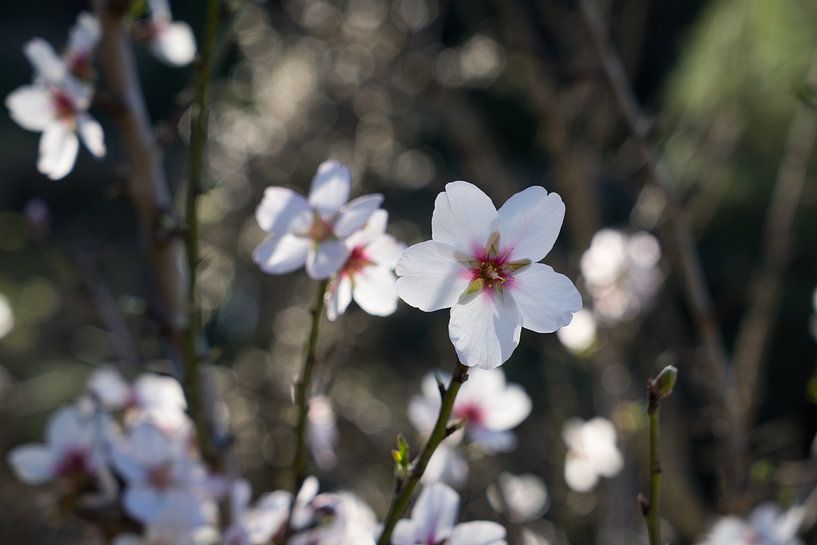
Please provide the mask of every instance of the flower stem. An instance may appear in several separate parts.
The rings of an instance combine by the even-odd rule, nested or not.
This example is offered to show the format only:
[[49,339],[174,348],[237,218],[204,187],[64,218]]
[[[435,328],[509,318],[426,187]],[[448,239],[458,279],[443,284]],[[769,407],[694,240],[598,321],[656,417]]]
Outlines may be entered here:
[[444,393],[438,418],[425,446],[420,455],[412,464],[411,470],[408,476],[398,483],[397,491],[391,502],[389,510],[384,522],[383,530],[377,543],[379,545],[390,545],[391,536],[397,522],[406,510],[413,494],[433,454],[441,442],[449,435],[448,426],[456,397],[461,386],[468,378],[468,367],[458,362],[454,373]]
[[649,494],[648,507],[646,516],[650,545],[662,545],[660,525],[660,494],[661,472],[659,453],[659,410],[656,403],[655,410],[649,413],[649,466],[650,470],[649,483]]
[[190,155],[190,176],[185,199],[185,237],[186,257],[189,275],[187,298],[188,326],[185,335],[184,343],[185,361],[184,387],[190,409],[190,413],[196,426],[198,440],[202,453],[213,461],[212,451],[214,444],[204,405],[203,392],[201,381],[199,341],[201,333],[201,319],[196,300],[197,278],[197,270],[200,260],[199,243],[198,199],[201,194],[204,169],[204,155],[208,138],[209,92],[212,70],[213,49],[219,22],[219,0],[207,0],[206,27],[201,56],[199,60],[199,71],[196,87],[195,99],[191,107],[192,117]]
[[324,300],[329,280],[324,280],[318,283],[315,302],[312,311],[312,324],[306,347],[304,363],[301,375],[295,386],[295,401],[298,413],[296,429],[296,447],[292,465],[293,477],[293,498],[297,493],[306,478],[307,463],[306,438],[308,423],[308,407],[310,385],[313,371],[316,363],[316,348],[320,324],[324,310]]

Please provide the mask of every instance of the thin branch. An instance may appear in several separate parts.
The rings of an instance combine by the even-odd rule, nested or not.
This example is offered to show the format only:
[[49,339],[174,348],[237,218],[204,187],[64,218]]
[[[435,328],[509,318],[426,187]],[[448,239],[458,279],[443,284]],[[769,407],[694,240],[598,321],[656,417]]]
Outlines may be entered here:
[[413,494],[433,454],[439,445],[446,438],[446,431],[456,397],[461,386],[468,378],[468,367],[458,362],[444,395],[437,420],[424,448],[418,458],[413,462],[408,476],[397,487],[398,491],[392,499],[388,513],[384,519],[383,530],[377,543],[379,545],[389,545],[392,533],[398,521],[407,509]]
[[650,545],[662,545],[660,522],[660,500],[662,471],[660,460],[659,410],[661,401],[672,393],[677,376],[677,369],[672,366],[667,366],[656,377],[647,380],[647,391],[648,401],[647,412],[649,420],[649,497],[645,500],[639,497],[647,524]]
[[[817,114],[812,106],[801,103],[796,109],[787,137],[783,158],[779,165],[774,192],[768,207],[764,233],[763,255],[761,264],[752,277],[748,293],[748,308],[739,326],[734,354],[734,364],[738,381],[739,405],[740,415],[747,427],[750,423],[756,406],[759,380],[776,320],[784,278],[792,256],[794,228],[801,202],[806,179],[808,166],[817,138]],[[817,81],[817,61],[816,59],[807,78],[810,83]]]

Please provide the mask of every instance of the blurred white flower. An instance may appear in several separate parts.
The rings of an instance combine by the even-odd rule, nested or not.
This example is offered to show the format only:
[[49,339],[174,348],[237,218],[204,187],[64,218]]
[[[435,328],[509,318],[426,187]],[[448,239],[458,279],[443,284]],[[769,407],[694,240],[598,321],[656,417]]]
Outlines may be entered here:
[[460,499],[456,492],[443,483],[438,483],[424,487],[411,512],[411,518],[398,521],[392,536],[392,545],[437,545],[441,543],[448,545],[507,545],[505,538],[506,533],[503,527],[493,522],[483,521],[468,522],[455,525],[458,514]]
[[132,429],[125,440],[115,445],[112,452],[114,466],[126,481],[127,487],[123,499],[124,508],[133,517],[146,524],[153,524],[169,506],[177,503],[197,507],[196,525],[203,525],[212,518],[214,506],[207,498],[206,473],[200,462],[193,457],[187,439],[167,435],[155,425],[149,422],[142,422]]
[[426,468],[421,479],[422,483],[427,485],[439,482],[447,484],[455,488],[459,488],[463,486],[467,480],[469,473],[469,466],[459,447],[455,443],[454,436],[443,441],[435,451]]
[[56,478],[68,478],[73,479],[96,478],[104,465],[104,446],[109,436],[111,422],[103,415],[84,411],[72,406],[60,409],[52,415],[48,422],[46,430],[46,444],[31,444],[19,446],[11,451],[8,456],[9,463],[19,479],[29,484],[40,484]]
[[352,234],[346,241],[348,257],[328,288],[326,300],[327,315],[330,320],[334,320],[345,311],[352,299],[367,313],[377,316],[386,316],[396,311],[398,299],[394,269],[404,248],[396,239],[385,232],[388,216],[386,210],[378,210],[373,213],[363,229]]
[[498,512],[505,512],[511,521],[520,523],[537,519],[546,511],[548,504],[548,494],[544,481],[533,474],[514,475],[503,471],[499,476],[497,485],[493,485],[487,489],[487,496],[490,504]]
[[571,420],[566,423],[563,430],[563,438],[568,448],[564,472],[566,481],[569,487],[576,491],[585,492],[593,488],[600,477],[613,477],[623,468],[623,458],[616,444],[617,435],[613,424],[608,420],[600,417],[596,417],[586,422],[578,419]]
[[20,87],[7,96],[5,103],[13,120],[25,129],[42,133],[39,146],[38,170],[52,179],[61,179],[73,169],[81,139],[90,152],[97,157],[102,157],[106,153],[102,127],[87,113],[93,94],[93,88],[81,82],[71,75],[65,63],[43,39],[35,38],[26,44],[24,51],[36,70],[35,83]]
[[230,496],[230,527],[224,532],[223,545],[262,545],[270,542],[274,534],[278,532],[286,520],[289,512],[291,501],[291,494],[283,491],[277,491],[263,495],[254,506],[250,507],[251,489],[246,481],[240,480],[233,484]]
[[272,274],[287,274],[306,264],[307,272],[312,279],[327,279],[341,269],[350,254],[345,240],[364,226],[383,201],[380,194],[365,195],[347,203],[351,185],[351,179],[348,167],[335,161],[326,161],[320,165],[311,185],[308,200],[288,188],[270,187],[266,189],[263,200],[256,210],[256,219],[260,227],[268,233],[268,238],[253,251],[253,258],[263,271]]
[[557,337],[564,346],[572,352],[580,354],[588,352],[594,345],[596,341],[597,330],[597,326],[595,318],[592,312],[586,309],[581,309],[574,314],[571,323],[557,331]]
[[712,528],[707,537],[698,545],[802,545],[802,541],[796,537],[805,512],[802,507],[795,507],[783,512],[777,505],[766,503],[755,508],[747,521],[734,516],[729,516],[719,519]]
[[309,403],[308,418],[309,422],[307,439],[311,451],[319,468],[326,469],[333,468],[337,461],[335,450],[338,439],[338,431],[336,425],[336,417],[330,399],[324,395],[311,397]]
[[81,80],[88,82],[92,81],[94,76],[92,63],[94,50],[101,36],[101,28],[96,17],[88,12],[81,12],[77,18],[77,22],[70,30],[68,44],[62,56],[67,67],[71,74]]
[[292,536],[286,545],[374,545],[375,521],[373,513],[366,505],[350,494],[318,493],[318,483],[316,478],[308,478],[298,494],[292,516]]
[[15,321],[13,311],[7,297],[3,295],[0,295],[0,340],[4,337],[13,329]]
[[[531,412],[531,400],[522,388],[516,384],[506,385],[504,373],[499,369],[484,370],[480,369],[472,372],[467,380],[462,386],[454,403],[452,414],[453,419],[463,422],[465,431],[470,440],[488,452],[508,451],[516,446],[516,437],[510,430],[520,424]],[[409,405],[409,417],[417,430],[423,433],[430,432],[434,425],[442,402],[435,376],[432,372],[424,378],[422,385],[422,395],[413,397]]]
[[650,233],[638,232],[630,235],[618,230],[605,228],[594,235],[589,249],[581,256],[581,269],[588,291],[592,297],[594,310],[599,318],[605,323],[612,324],[633,318],[645,310],[651,303],[662,279],[659,267],[661,250],[657,240]]
[[151,53],[161,61],[172,66],[181,66],[186,65],[193,61],[196,55],[196,45],[193,33],[189,25],[183,22],[177,22],[173,20],[168,0],[149,0],[150,13],[149,44]]
[[427,312],[450,307],[449,335],[461,362],[466,365],[491,369],[507,361],[519,342],[522,327],[540,333],[553,332],[570,323],[573,313],[581,309],[581,297],[571,281],[548,266],[537,262],[545,257],[555,242],[562,224],[565,209],[560,196],[539,186],[530,187],[514,195],[497,211],[489,197],[474,185],[463,181],[449,183],[437,197],[432,218],[432,240],[416,244],[405,251],[397,265],[397,291],[406,303]]
[[218,534],[212,526],[200,524],[198,509],[196,505],[181,498],[175,501],[168,502],[153,523],[146,525],[143,535],[123,534],[118,536],[112,541],[112,545],[215,545],[218,541]]

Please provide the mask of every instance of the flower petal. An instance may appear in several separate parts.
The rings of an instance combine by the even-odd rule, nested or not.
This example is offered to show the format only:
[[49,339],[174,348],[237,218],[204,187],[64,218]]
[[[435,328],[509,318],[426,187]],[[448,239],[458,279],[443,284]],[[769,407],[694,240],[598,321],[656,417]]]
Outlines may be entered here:
[[263,230],[271,234],[281,236],[289,232],[307,230],[312,224],[312,213],[306,200],[299,194],[285,187],[269,187],[265,190],[263,198],[256,210],[255,217],[258,224]]
[[366,248],[368,258],[382,267],[393,270],[396,266],[405,249],[405,245],[398,241],[393,237],[384,233],[371,242]]
[[502,391],[488,398],[483,401],[485,408],[484,415],[484,425],[489,429],[495,431],[509,430],[520,424],[530,414],[532,406],[530,397],[526,393],[523,388],[515,384],[510,384]]
[[348,165],[332,160],[322,162],[312,180],[308,200],[311,207],[320,212],[323,217],[327,219],[337,213],[348,200],[351,187],[351,175]]
[[101,27],[97,18],[93,15],[87,12],[82,12],[78,15],[76,23],[71,29],[69,33],[69,40],[67,49],[70,55],[74,56],[83,55],[89,55],[99,40],[101,33]]
[[468,366],[478,366],[484,369],[489,369],[499,366],[509,358],[519,343],[522,319],[514,299],[507,294],[489,293],[484,291],[475,294],[452,307],[449,325],[449,335],[461,363]]
[[44,445],[22,445],[9,452],[8,457],[8,462],[19,479],[28,484],[35,485],[43,483],[51,479],[55,476],[55,468],[57,461],[54,454],[49,448]]
[[450,245],[462,252],[471,255],[484,248],[491,234],[493,223],[498,214],[490,198],[473,184],[463,181],[456,181],[446,184],[445,191],[437,196],[432,217],[432,240]]
[[106,149],[104,139],[104,134],[101,125],[95,120],[87,114],[82,114],[77,117],[77,128],[79,135],[87,149],[97,158],[105,157]]
[[94,436],[93,427],[76,408],[70,406],[62,408],[52,415],[47,425],[46,432],[47,443],[57,456],[66,451],[76,447],[89,445],[92,441]]
[[182,22],[174,22],[162,26],[151,43],[151,51],[160,61],[173,66],[183,66],[192,62],[196,55],[196,46],[194,37],[190,26]]
[[598,480],[598,476],[595,470],[585,458],[568,453],[565,463],[564,472],[565,481],[571,489],[581,492],[586,492],[593,488]]
[[5,103],[13,120],[23,128],[32,131],[44,131],[54,120],[54,111],[51,92],[45,87],[41,85],[26,85],[18,88],[7,96]]
[[582,301],[581,296],[571,281],[564,275],[554,272],[552,268],[546,265],[538,263],[533,263],[514,274],[512,284],[507,288],[506,293],[510,293],[517,304],[522,317],[522,326],[530,330],[541,333],[549,333],[555,331],[571,322],[573,314],[582,308]]
[[398,298],[396,286],[396,279],[392,271],[387,268],[378,266],[369,266],[354,275],[354,300],[368,314],[376,316],[386,316],[391,314],[396,310]]
[[533,262],[541,260],[552,248],[559,234],[565,213],[565,207],[559,195],[555,193],[549,193],[541,186],[532,186],[514,195],[503,204],[499,211],[497,224],[500,235],[500,248],[502,252],[510,251],[510,260],[528,259]]
[[327,294],[326,304],[327,316],[330,321],[334,321],[339,316],[345,312],[352,299],[352,283],[348,276],[344,275],[334,281]]
[[407,519],[403,519],[398,521],[394,529],[391,539],[392,545],[416,545],[417,541],[417,532],[414,521]]
[[397,264],[396,273],[399,277],[396,285],[399,296],[409,305],[428,312],[450,307],[456,304],[459,298],[467,289],[470,279],[469,272],[465,266],[456,259],[454,247],[434,241],[427,241],[410,246],[402,255]]
[[49,125],[44,131],[40,139],[39,148],[39,156],[37,167],[39,171],[53,180],[57,180],[66,176],[73,168],[77,155],[79,144],[76,134],[65,124],[61,122],[56,122]]
[[442,483],[436,483],[423,489],[412,510],[411,518],[415,526],[415,543],[438,543],[444,541],[451,533],[458,514],[460,500],[458,495],[453,489]]
[[25,54],[31,63],[35,68],[38,77],[42,77],[48,84],[58,84],[67,76],[67,70],[65,64],[49,43],[40,38],[35,38],[26,43],[24,50]]
[[358,246],[367,246],[384,235],[388,220],[388,211],[381,209],[377,209],[370,217],[363,228],[351,234],[346,240],[347,245],[351,248]]
[[263,271],[269,274],[284,274],[294,271],[305,264],[311,245],[311,240],[290,234],[280,236],[270,236],[253,251],[253,259]]
[[446,545],[506,545],[505,539],[506,533],[505,529],[500,525],[494,522],[484,521],[474,521],[457,525],[454,529]]
[[334,232],[337,237],[342,239],[351,235],[365,226],[373,214],[383,202],[383,196],[379,194],[371,194],[356,198],[341,208],[340,213],[334,225]]
[[156,520],[162,512],[164,506],[163,495],[155,489],[144,486],[130,486],[126,491],[123,498],[123,504],[125,509],[128,514],[137,520],[145,524],[149,524]]
[[308,275],[315,280],[320,280],[328,278],[340,270],[346,261],[348,254],[348,250],[345,244],[341,241],[328,240],[318,244],[316,248],[309,250],[306,261],[306,270]]

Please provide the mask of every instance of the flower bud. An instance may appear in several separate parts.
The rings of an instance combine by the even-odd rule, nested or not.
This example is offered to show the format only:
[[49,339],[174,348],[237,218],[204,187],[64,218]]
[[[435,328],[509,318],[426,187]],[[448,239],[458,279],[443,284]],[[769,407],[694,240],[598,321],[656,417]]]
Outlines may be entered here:
[[652,386],[651,388],[658,400],[663,399],[671,395],[677,379],[678,371],[676,367],[669,365],[664,368],[652,382]]

